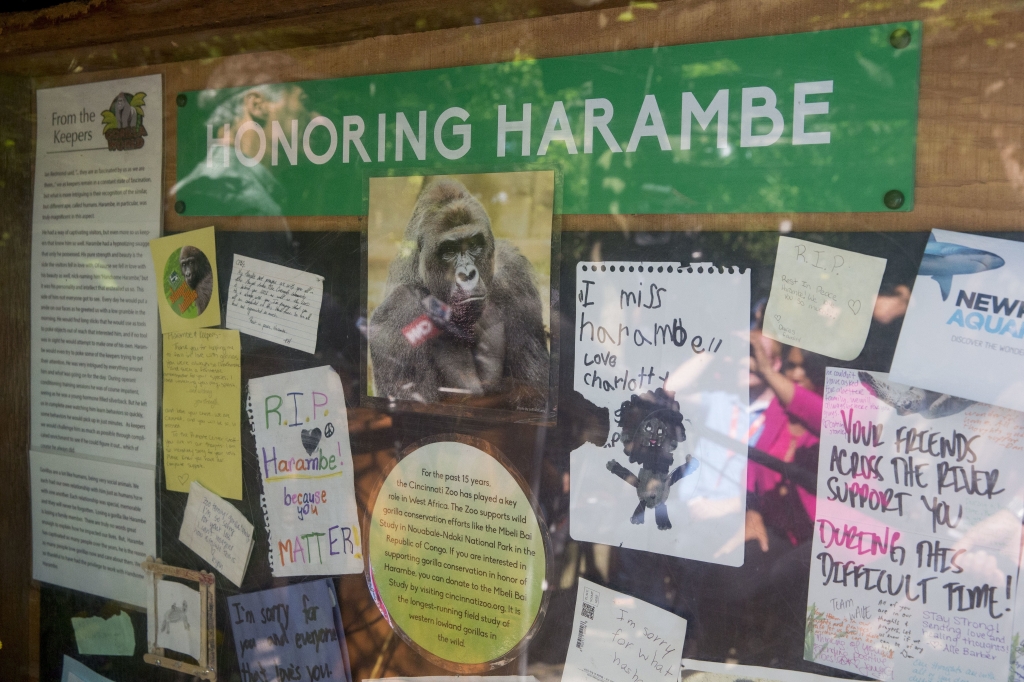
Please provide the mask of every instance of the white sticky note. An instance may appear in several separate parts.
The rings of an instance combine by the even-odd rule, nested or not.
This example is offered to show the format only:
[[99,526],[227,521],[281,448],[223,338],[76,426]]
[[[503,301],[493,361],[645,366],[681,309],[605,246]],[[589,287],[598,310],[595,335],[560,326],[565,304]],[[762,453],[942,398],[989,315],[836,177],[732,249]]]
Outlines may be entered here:
[[183,584],[164,579],[157,582],[157,624],[158,630],[156,640],[157,646],[189,655],[198,661],[200,655],[201,637],[201,621],[200,592]]
[[190,486],[189,495],[178,540],[189,547],[237,586],[241,587],[253,545],[253,525],[232,505],[194,480]]
[[635,598],[601,586],[581,578],[578,585],[573,628],[561,682],[634,682],[638,680],[662,680],[674,682],[680,678],[682,654],[687,625],[686,620],[672,613]]
[[235,254],[233,262],[225,327],[310,353],[315,351],[324,280],[321,276]]
[[836,359],[853,360],[859,355],[867,338],[875,303],[886,265],[886,259],[870,256],[789,237],[780,237],[771,290],[764,317],[764,335],[780,342]]
[[932,391],[1024,411],[1024,243],[970,234],[933,230],[924,252],[890,370],[893,380]]

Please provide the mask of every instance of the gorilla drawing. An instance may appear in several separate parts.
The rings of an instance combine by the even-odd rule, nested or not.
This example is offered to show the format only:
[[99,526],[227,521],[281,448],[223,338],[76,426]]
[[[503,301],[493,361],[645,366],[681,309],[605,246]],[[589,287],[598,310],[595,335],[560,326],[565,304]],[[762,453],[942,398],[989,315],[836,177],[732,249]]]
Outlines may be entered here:
[[[448,178],[436,180],[423,189],[404,233],[412,252],[395,258],[390,267],[383,302],[372,312],[368,335],[376,395],[429,402],[485,396],[485,406],[529,410],[544,409],[547,395],[549,360],[540,297],[534,283],[532,266],[511,243],[494,238],[485,208],[461,183]],[[430,332],[420,337],[409,335],[409,328],[417,323]]]
[[605,464],[608,470],[636,489],[639,502],[630,520],[635,525],[644,524],[646,508],[654,508],[657,529],[667,530],[672,528],[666,503],[672,486],[681,479],[695,472],[700,462],[688,455],[685,462],[669,473],[678,444],[686,440],[686,433],[679,405],[671,394],[659,388],[652,392],[631,396],[630,400],[623,402],[617,412],[624,452],[631,463],[640,464],[640,471],[636,475],[613,459]]
[[188,286],[196,292],[196,303],[198,314],[201,315],[205,310],[211,299],[213,284],[213,274],[209,260],[201,250],[189,245],[181,247],[179,259],[180,269]]
[[117,128],[126,128],[135,127],[137,123],[138,115],[136,110],[131,104],[132,95],[122,92],[116,96],[112,103],[110,110],[114,115],[117,122]]

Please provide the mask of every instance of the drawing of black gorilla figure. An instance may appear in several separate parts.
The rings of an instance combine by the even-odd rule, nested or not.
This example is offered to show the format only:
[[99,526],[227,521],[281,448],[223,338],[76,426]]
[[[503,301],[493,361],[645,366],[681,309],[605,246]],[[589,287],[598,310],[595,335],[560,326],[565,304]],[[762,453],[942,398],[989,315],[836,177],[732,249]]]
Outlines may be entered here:
[[212,269],[208,259],[201,250],[189,245],[181,247],[179,258],[180,269],[189,287],[197,293],[196,303],[199,316],[204,312],[212,297],[213,277]]
[[[459,182],[446,178],[429,183],[421,192],[403,238],[412,248],[410,255],[397,257],[390,266],[384,299],[370,317],[368,338],[377,395],[433,403],[456,397],[477,396],[495,397],[486,406],[528,410],[542,410],[546,403],[549,362],[540,296],[534,283],[532,266],[513,244],[494,238],[488,216],[482,204]],[[432,315],[432,323],[439,334],[414,345],[403,334],[403,330],[429,310],[423,301],[431,295],[451,308],[448,321]]]
[[631,396],[630,400],[623,402],[617,414],[624,451],[630,462],[641,464],[638,477],[614,460],[610,460],[605,467],[635,488],[640,501],[631,518],[633,524],[644,524],[646,508],[654,508],[657,527],[661,530],[671,529],[666,503],[672,485],[698,469],[699,462],[688,455],[685,463],[669,473],[674,458],[673,451],[686,437],[682,413],[672,394],[660,388],[653,392]]
[[130,104],[133,95],[122,92],[116,96],[112,103],[110,110],[114,115],[117,122],[117,128],[128,128],[136,126],[138,117],[137,111]]

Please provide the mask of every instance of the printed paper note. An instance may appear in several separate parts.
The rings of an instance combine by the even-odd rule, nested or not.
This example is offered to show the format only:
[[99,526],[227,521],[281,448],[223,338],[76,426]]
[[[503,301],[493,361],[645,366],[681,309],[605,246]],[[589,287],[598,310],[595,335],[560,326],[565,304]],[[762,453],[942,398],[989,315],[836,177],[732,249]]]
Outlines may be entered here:
[[33,449],[122,460],[156,466],[159,336],[155,306],[156,288],[145,249],[149,241],[160,235],[163,122],[161,75],[153,75],[36,91],[37,132],[32,234],[32,362],[31,445]]
[[323,291],[323,277],[251,258],[235,255],[229,290],[226,327],[309,353],[315,353],[318,324]]
[[106,619],[97,616],[86,618],[72,618],[71,621],[75,634],[78,652],[85,655],[134,656],[135,644],[134,632],[130,616],[126,613],[122,612],[116,615]]
[[685,619],[648,603],[579,578],[573,627],[561,682],[634,682],[638,680],[660,680],[675,682],[680,678],[682,653],[687,624]]
[[150,241],[150,249],[157,282],[157,297],[161,329],[164,334],[220,325],[221,321],[216,262],[215,232],[212,226]]
[[96,673],[83,664],[65,654],[61,682],[113,682],[108,678]]
[[263,485],[263,509],[269,537],[269,560],[274,576],[361,574],[363,566],[354,491],[354,479],[344,394],[340,378],[332,368],[326,366],[255,379],[249,381],[249,411]]
[[163,432],[165,478],[167,490],[188,492],[191,481],[198,481],[218,495],[234,499],[242,499],[240,413],[241,389],[240,344],[238,332],[231,330],[206,329],[164,334],[164,361]]
[[228,611],[242,679],[289,680],[307,680],[348,682],[351,678],[346,644],[335,590],[330,580],[317,580],[228,598]]
[[38,580],[132,604],[144,608],[147,602],[145,575],[140,565],[147,555],[156,555],[155,511],[156,505],[154,468],[122,465],[42,452],[30,451],[32,492],[33,577]]
[[201,615],[199,591],[177,582],[165,579],[157,581],[157,629],[156,646],[189,655],[198,661],[200,655],[201,639]]
[[886,265],[885,259],[784,236],[779,239],[771,291],[764,315],[764,335],[783,343],[842,360],[852,360],[859,355],[867,338],[875,303]]
[[894,380],[927,389],[1024,411],[1024,243],[933,229],[927,243],[891,367],[891,375]]
[[[746,490],[748,391],[746,370],[749,354],[749,273],[720,272],[707,265],[693,267],[693,273],[672,263],[615,263],[579,263],[577,271],[574,387],[597,406],[607,408],[612,421],[608,441],[603,448],[587,443],[570,454],[570,527],[574,539],[735,566],[742,565]],[[653,440],[644,429],[656,426]]]
[[253,545],[253,525],[235,507],[207,489],[194,480],[191,485],[178,539],[238,586],[242,584]]
[[1006,679],[1011,647],[1024,496],[1024,470],[1018,465],[1024,452],[1024,414],[899,384],[886,374],[830,368],[827,375],[818,472],[817,504],[808,600],[805,659],[877,679],[939,682],[954,670],[959,680]]

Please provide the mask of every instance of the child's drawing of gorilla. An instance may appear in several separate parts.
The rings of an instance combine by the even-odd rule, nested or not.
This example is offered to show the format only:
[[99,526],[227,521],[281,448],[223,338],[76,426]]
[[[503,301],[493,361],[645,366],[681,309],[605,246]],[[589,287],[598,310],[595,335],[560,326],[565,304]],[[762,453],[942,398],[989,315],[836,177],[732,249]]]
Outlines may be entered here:
[[[452,397],[487,396],[496,400],[485,401],[487,406],[540,411],[546,404],[549,364],[541,300],[534,282],[532,266],[513,244],[494,238],[485,208],[460,182],[443,177],[422,189],[403,237],[412,252],[397,256],[390,266],[383,302],[374,310],[369,323],[368,335],[376,395],[433,403]],[[431,314],[434,336],[412,343],[402,331],[428,312],[430,295],[448,306],[451,315],[446,320]]]
[[125,128],[136,127],[138,120],[138,115],[136,110],[131,104],[132,95],[122,92],[116,96],[112,103],[110,110],[114,115],[117,122],[117,128]]
[[179,258],[179,266],[188,286],[197,293],[196,303],[198,314],[201,315],[205,310],[211,299],[213,284],[213,273],[209,260],[201,250],[196,247],[186,245],[181,248]]
[[673,452],[680,442],[686,441],[686,434],[679,406],[672,395],[659,388],[640,396],[634,395],[620,406],[618,417],[624,451],[630,462],[641,464],[638,477],[614,460],[610,460],[606,465],[609,470],[635,488],[640,501],[631,518],[633,524],[644,524],[646,508],[654,508],[657,526],[661,531],[672,528],[666,505],[671,486],[681,479],[697,470],[699,462],[688,455],[685,463],[669,473],[674,457]]

